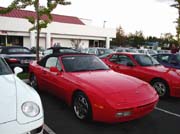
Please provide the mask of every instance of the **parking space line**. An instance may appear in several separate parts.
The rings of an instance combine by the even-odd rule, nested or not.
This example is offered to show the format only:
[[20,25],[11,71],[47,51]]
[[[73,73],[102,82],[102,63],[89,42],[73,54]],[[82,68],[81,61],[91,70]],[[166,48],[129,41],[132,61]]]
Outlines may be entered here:
[[168,114],[175,116],[180,118],[180,115],[166,110],[156,107],[155,108],[155,109]]
[[43,125],[45,131],[49,134],[56,134],[54,131],[45,124],[44,123],[44,127]]

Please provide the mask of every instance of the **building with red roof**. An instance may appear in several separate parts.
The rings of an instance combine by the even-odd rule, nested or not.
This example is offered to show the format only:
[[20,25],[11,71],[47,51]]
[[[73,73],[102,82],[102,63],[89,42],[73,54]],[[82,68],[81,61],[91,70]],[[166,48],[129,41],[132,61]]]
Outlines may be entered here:
[[[40,46],[45,49],[55,45],[58,45],[66,47],[85,48],[93,46],[94,47],[105,47],[109,48],[110,40],[116,36],[116,30],[112,29],[97,27],[92,26],[87,23],[88,20],[78,18],[78,17],[69,16],[54,14],[52,14],[53,18],[52,22],[50,23],[46,29],[42,29],[41,31],[40,38]],[[36,46],[36,31],[29,31],[29,30],[32,26],[32,24],[28,22],[29,21],[25,18],[28,16],[32,16],[36,18],[36,13],[32,11],[23,10],[19,10],[17,9],[9,13],[5,14],[0,14],[0,45],[18,45],[25,46],[29,48]],[[44,16],[40,19],[46,19],[46,16]],[[1,7],[0,7],[1,10],[3,8]]]

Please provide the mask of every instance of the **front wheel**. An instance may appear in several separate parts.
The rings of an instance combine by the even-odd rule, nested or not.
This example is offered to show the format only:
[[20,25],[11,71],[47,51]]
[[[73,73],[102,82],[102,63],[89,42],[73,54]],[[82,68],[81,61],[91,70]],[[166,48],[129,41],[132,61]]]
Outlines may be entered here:
[[81,120],[90,120],[92,115],[91,108],[91,106],[88,100],[88,99],[84,93],[80,92],[76,93],[73,99],[73,111],[76,117]]
[[157,79],[158,80],[153,80],[151,83],[151,84],[157,92],[160,98],[164,98],[169,96],[169,87],[167,83],[163,80]]

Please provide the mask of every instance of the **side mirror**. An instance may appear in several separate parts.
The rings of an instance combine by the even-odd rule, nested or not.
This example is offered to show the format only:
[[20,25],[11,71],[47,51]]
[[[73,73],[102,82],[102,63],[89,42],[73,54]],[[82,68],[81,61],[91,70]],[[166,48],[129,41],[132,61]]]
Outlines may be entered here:
[[23,69],[19,67],[15,67],[14,70],[15,75],[19,74],[19,73],[23,72]]
[[129,62],[128,61],[127,66],[132,67],[136,66],[131,62]]
[[56,67],[50,67],[50,72],[54,72],[55,73],[59,72],[58,68]]
[[61,70],[60,72],[59,69],[56,67],[50,67],[50,72],[52,72],[58,74],[56,75],[61,74]]

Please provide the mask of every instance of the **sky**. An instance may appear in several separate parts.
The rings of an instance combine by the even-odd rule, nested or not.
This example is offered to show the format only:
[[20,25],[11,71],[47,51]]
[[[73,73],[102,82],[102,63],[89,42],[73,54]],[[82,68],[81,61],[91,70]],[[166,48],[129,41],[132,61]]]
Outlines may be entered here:
[[[178,13],[176,8],[170,7],[174,2],[174,0],[69,0],[71,3],[71,5],[62,6],[62,5],[58,6],[53,12],[54,13],[62,15],[75,16],[81,18],[88,19],[92,20],[92,25],[100,27],[103,27],[104,21],[106,21],[105,26],[107,28],[116,28],[120,26],[122,27],[125,33],[125,34],[134,33],[136,32],[134,31],[142,31],[145,37],[146,36],[153,36],[160,37],[162,33],[163,34],[166,33],[170,33],[174,35],[176,34],[176,30],[175,28],[177,24],[175,23],[174,22],[178,16]],[[0,0],[0,6],[5,7],[9,5],[13,0]],[[45,4],[46,0],[40,0],[40,4],[43,5]],[[28,8],[28,9],[32,10],[32,7]]]

